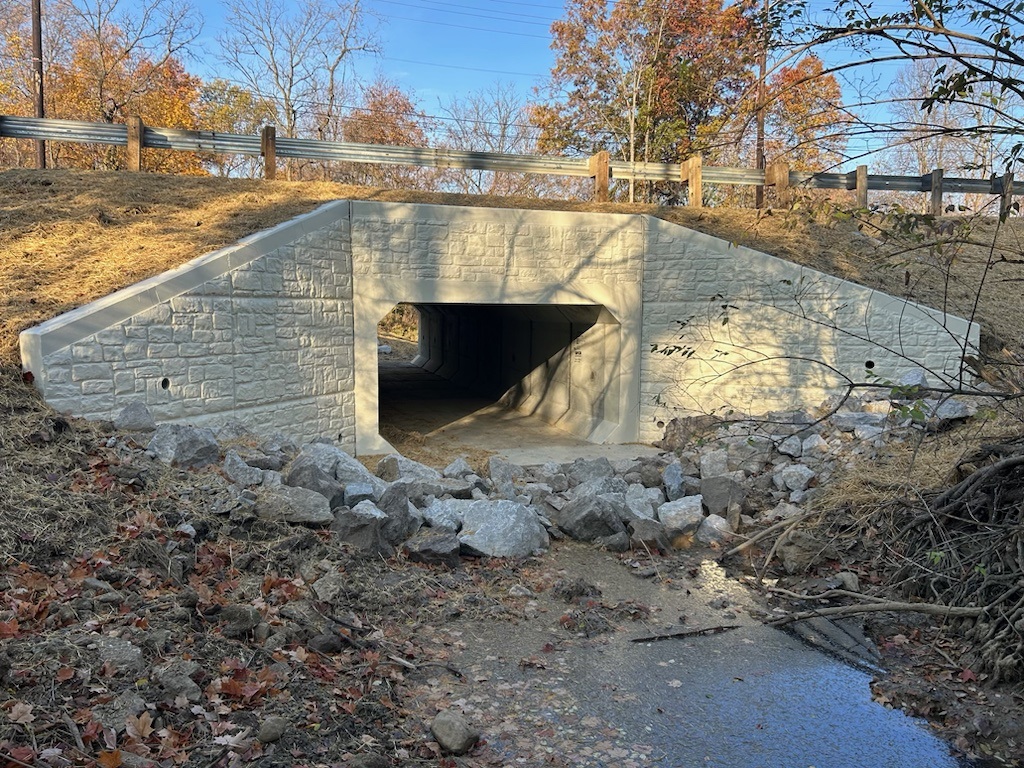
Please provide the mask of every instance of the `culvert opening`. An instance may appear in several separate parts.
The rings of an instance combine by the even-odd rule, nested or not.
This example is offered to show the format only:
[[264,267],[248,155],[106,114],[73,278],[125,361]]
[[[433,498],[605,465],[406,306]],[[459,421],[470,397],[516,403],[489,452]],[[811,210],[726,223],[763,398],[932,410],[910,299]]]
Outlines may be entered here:
[[[536,305],[417,303],[399,304],[385,315],[377,331],[383,347],[378,354],[378,418],[381,437],[392,442],[416,432],[428,439],[443,434],[471,441],[469,434],[498,443],[502,438],[487,431],[507,427],[512,417],[528,416],[588,441],[609,424],[619,422],[619,369],[620,327],[611,314],[601,305]],[[507,434],[514,441],[522,434]]]

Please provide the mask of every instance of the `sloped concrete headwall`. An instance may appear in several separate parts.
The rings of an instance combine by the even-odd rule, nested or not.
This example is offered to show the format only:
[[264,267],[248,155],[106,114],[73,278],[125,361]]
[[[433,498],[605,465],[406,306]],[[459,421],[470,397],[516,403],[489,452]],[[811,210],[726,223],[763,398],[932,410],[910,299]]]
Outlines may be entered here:
[[145,402],[159,420],[213,425],[234,420],[304,438],[329,435],[347,449],[369,454],[389,448],[378,433],[377,322],[399,301],[422,308],[419,364],[454,381],[484,383],[507,402],[596,442],[654,441],[671,417],[730,410],[754,413],[816,404],[848,379],[863,381],[866,374],[892,379],[911,367],[925,366],[936,379],[956,379],[964,349],[977,344],[976,325],[647,216],[574,213],[339,201],[22,333],[22,361],[54,408],[90,418],[110,418],[133,399]]

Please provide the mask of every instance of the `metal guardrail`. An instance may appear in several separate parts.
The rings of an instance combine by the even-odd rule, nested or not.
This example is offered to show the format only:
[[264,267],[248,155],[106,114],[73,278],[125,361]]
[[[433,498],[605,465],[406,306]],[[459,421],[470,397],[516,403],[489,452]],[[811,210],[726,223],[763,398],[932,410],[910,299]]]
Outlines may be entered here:
[[[142,143],[144,147],[157,149],[257,156],[261,154],[261,137],[209,131],[194,131],[182,129],[156,128],[145,126]],[[2,135],[5,118],[0,118],[0,135]]]
[[0,137],[7,137],[19,139],[41,139],[49,141],[108,144],[127,146],[127,126],[123,125],[64,120],[4,116],[0,116]]
[[371,164],[381,164],[596,178],[606,166],[609,179],[653,181],[685,181],[698,188],[701,183],[736,185],[767,185],[833,190],[857,190],[858,200],[866,205],[866,191],[933,192],[933,211],[944,193],[1002,194],[1006,206],[1010,195],[1024,195],[1024,182],[1014,182],[1011,176],[984,179],[944,178],[940,170],[923,176],[909,176],[866,174],[866,166],[852,173],[812,173],[789,170],[778,177],[770,172],[736,167],[699,166],[695,172],[693,162],[680,164],[631,162],[604,159],[604,165],[594,165],[594,158],[573,158],[380,145],[276,137],[272,127],[261,136],[143,126],[137,117],[127,125],[0,115],[0,138],[6,138],[126,146],[134,150],[137,168],[140,148],[257,156],[277,157]]

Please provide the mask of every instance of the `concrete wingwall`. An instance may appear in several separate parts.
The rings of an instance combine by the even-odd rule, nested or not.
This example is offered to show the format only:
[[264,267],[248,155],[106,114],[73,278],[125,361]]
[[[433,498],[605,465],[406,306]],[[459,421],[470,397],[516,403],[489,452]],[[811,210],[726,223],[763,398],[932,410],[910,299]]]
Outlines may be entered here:
[[211,425],[238,420],[264,432],[279,431],[304,439],[327,435],[352,452],[373,453],[390,449],[378,432],[377,322],[399,301],[416,305],[421,314],[420,365],[456,383],[466,384],[595,442],[654,441],[671,417],[730,411],[754,413],[817,404],[847,378],[862,381],[867,373],[886,381],[913,367],[924,367],[942,381],[959,377],[963,352],[977,345],[977,325],[647,216],[339,201],[28,330],[21,337],[23,363],[51,406],[87,418],[110,418],[131,401],[142,400],[160,421]]
[[332,204],[129,287],[21,333],[22,366],[31,372],[46,401],[57,409],[88,418],[110,419],[132,400],[146,403],[158,421],[216,425],[235,418],[267,432],[278,431],[304,437],[321,435],[345,439],[354,433],[355,407],[353,286],[348,201]]
[[646,441],[659,439],[664,425],[673,417],[706,414],[758,414],[819,406],[830,394],[846,390],[850,383],[893,382],[910,369],[924,368],[934,385],[961,383],[963,355],[977,350],[980,328],[964,319],[660,220],[650,219],[645,257],[640,438]]

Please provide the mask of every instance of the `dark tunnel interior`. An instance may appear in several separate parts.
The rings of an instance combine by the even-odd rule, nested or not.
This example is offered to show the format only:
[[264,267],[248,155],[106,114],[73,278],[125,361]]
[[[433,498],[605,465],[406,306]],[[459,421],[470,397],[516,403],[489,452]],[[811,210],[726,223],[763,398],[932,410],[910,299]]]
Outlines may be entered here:
[[426,434],[493,404],[538,415],[542,420],[581,435],[611,416],[618,396],[609,385],[608,337],[620,328],[607,311],[599,305],[519,305],[430,303],[413,305],[418,316],[418,353],[412,361],[379,356],[378,407],[382,435],[391,427],[412,428]]

